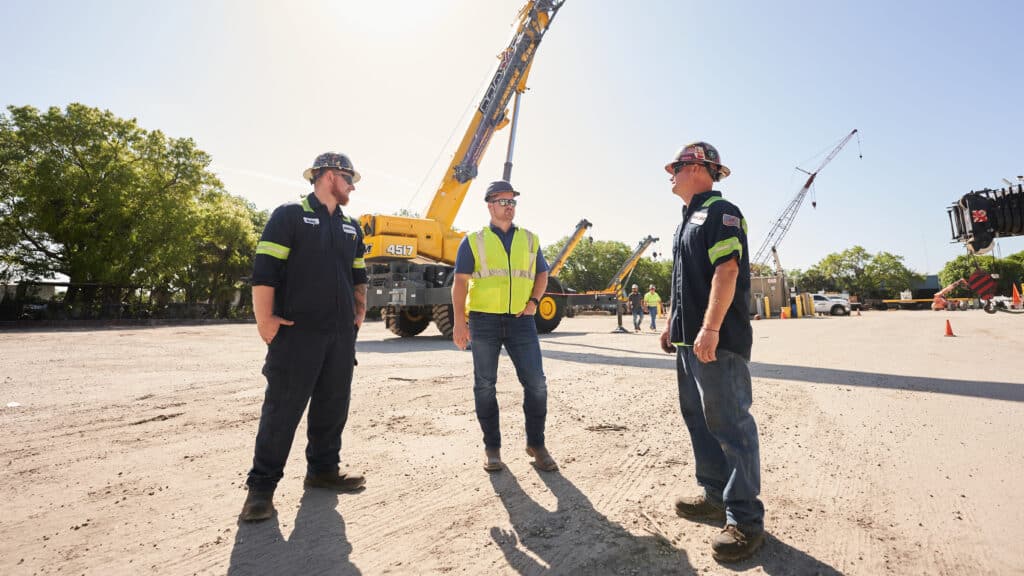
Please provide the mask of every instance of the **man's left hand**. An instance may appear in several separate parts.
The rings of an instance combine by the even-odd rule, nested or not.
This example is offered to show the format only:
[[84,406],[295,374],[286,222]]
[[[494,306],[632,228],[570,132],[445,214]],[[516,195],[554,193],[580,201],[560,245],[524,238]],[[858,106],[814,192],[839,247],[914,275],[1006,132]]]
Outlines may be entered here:
[[709,363],[717,360],[716,351],[719,341],[719,332],[708,330],[701,328],[694,343],[694,353],[699,361],[703,363]]
[[516,316],[519,317],[526,315],[531,316],[535,315],[537,308],[536,304],[532,301],[528,301],[525,308]]

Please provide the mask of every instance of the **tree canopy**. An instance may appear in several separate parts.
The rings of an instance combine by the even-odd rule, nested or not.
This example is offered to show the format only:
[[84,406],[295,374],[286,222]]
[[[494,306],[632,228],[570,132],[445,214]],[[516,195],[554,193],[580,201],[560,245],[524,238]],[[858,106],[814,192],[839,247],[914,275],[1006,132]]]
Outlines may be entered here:
[[250,268],[253,249],[265,215],[260,216],[251,203],[229,195],[209,168],[211,158],[188,138],[170,138],[161,132],[142,129],[134,119],[121,119],[110,112],[74,103],[62,110],[54,106],[43,112],[29,106],[11,106],[0,117],[0,231],[0,271],[9,278],[42,279],[65,275],[72,284],[103,286],[111,289],[108,298],[121,299],[118,288],[145,287],[166,293],[184,291],[197,300],[217,299],[223,290],[233,289]]
[[791,285],[801,292],[814,292],[821,291],[844,292],[858,295],[864,298],[888,298],[897,297],[901,291],[910,288],[913,283],[920,281],[924,277],[904,266],[903,257],[886,252],[870,254],[862,246],[855,246],[842,252],[829,254],[816,264],[805,271],[795,269],[789,272],[787,277]]
[[[566,262],[559,276],[562,285],[580,292],[604,290],[635,249],[622,242],[586,239],[579,243]],[[667,293],[671,268],[671,261],[657,261],[652,259],[656,252],[652,245],[638,262],[627,283],[627,290],[629,284],[635,283],[645,288],[652,283],[664,298]],[[567,236],[544,248],[545,257],[551,265],[558,254],[568,241]]]

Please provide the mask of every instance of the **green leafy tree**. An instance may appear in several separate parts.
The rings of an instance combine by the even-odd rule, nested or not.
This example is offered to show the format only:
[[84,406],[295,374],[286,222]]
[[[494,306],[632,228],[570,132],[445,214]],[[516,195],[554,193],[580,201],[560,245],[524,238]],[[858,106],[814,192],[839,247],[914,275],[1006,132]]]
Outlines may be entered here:
[[798,278],[790,278],[800,291],[809,292],[825,291],[830,292],[845,292],[865,298],[885,298],[898,296],[899,292],[910,287],[914,282],[923,279],[920,275],[907,268],[903,262],[903,257],[884,252],[873,255],[860,246],[855,246],[842,252],[830,254],[813,266],[800,273]]
[[211,159],[188,138],[170,139],[160,131],[145,131],[133,120],[126,120],[104,111],[76,103],[42,112],[30,106],[8,108],[0,118],[0,224],[0,267],[27,279],[63,275],[86,288],[69,290],[69,301],[79,296],[88,305],[99,286],[106,287],[105,301],[121,301],[124,287],[160,278],[171,279],[192,261],[194,232],[202,216],[200,204],[203,193],[223,187],[208,169]]
[[239,291],[245,287],[242,279],[251,273],[255,248],[259,235],[268,217],[266,211],[257,211],[253,204],[242,198],[230,195],[220,190],[213,190],[204,194],[200,206],[198,224],[193,232],[194,253],[189,263],[175,279],[174,283],[182,287],[185,302],[209,302],[218,316],[224,317],[229,315],[229,308]]
[[872,257],[865,269],[863,277],[857,279],[850,291],[851,294],[857,294],[867,298],[884,298],[897,297],[902,290],[908,289],[915,283],[923,280],[923,276],[907,268],[903,262],[903,257],[886,252],[880,252]]

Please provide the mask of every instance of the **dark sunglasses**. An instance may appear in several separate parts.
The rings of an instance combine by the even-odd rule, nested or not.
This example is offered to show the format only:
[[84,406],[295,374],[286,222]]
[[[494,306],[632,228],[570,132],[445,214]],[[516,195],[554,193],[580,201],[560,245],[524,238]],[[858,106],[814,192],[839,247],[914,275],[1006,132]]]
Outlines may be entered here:
[[504,207],[515,207],[517,204],[517,200],[513,199],[498,199],[489,201],[491,203],[497,204]]
[[692,162],[679,162],[672,165],[673,174],[678,174],[681,170],[687,166],[692,165],[701,165],[700,163]]
[[341,170],[336,170],[336,173],[340,175],[345,182],[350,185],[354,185],[353,176],[345,172],[339,171]]

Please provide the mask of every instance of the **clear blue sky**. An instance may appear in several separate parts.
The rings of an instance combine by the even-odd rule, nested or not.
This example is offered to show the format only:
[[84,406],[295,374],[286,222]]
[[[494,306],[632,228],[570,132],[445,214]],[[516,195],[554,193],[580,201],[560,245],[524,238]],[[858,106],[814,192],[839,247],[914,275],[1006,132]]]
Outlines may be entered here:
[[[652,250],[667,253],[681,207],[661,169],[680,145],[700,138],[715,144],[734,173],[720,187],[747,215],[753,251],[804,181],[794,166],[813,169],[836,142],[855,127],[861,131],[861,147],[854,141],[818,176],[815,210],[806,202],[779,250],[785,268],[807,268],[826,255],[857,245],[901,255],[914,271],[933,274],[964,249],[950,242],[946,207],[969,190],[997,186],[1024,173],[1024,59],[1019,37],[1024,3],[1006,1],[717,2],[568,0],[541,46],[522,107],[513,181],[523,192],[518,219],[549,243],[570,233],[580,217],[591,219],[594,238],[634,244],[649,233],[663,239]],[[391,213],[403,208],[424,212],[499,51],[506,45],[520,0],[270,1],[52,1],[4,2],[0,38],[5,64],[0,80],[0,104],[44,107],[79,102],[138,119],[142,127],[193,139],[210,154],[228,190],[268,209],[307,190],[299,174],[320,151],[348,152],[364,176],[348,210],[352,213]],[[496,136],[455,225],[466,230],[484,225],[487,213],[479,199],[488,181],[501,175],[507,131]],[[1024,238],[1001,240],[997,256],[1024,250]]]

